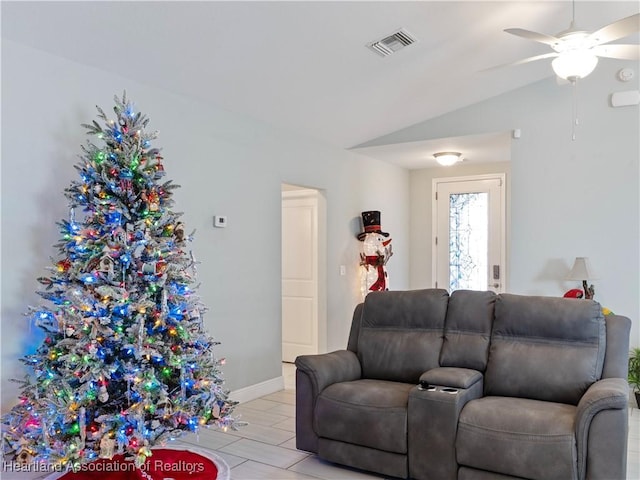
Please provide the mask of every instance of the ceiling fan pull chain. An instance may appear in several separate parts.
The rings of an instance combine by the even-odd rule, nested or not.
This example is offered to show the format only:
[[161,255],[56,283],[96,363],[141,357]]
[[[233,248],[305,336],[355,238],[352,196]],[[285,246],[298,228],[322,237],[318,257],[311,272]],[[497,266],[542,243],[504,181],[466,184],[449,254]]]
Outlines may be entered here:
[[571,80],[572,86],[572,141],[576,141],[576,131],[579,124],[578,114],[577,97],[577,80]]

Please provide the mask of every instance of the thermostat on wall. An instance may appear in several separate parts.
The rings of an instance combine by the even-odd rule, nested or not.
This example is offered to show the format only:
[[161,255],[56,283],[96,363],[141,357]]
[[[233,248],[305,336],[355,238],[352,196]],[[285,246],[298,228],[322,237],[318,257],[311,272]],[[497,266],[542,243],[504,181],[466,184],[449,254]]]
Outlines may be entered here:
[[225,216],[215,216],[214,219],[214,226],[219,228],[223,228],[227,226],[227,217]]

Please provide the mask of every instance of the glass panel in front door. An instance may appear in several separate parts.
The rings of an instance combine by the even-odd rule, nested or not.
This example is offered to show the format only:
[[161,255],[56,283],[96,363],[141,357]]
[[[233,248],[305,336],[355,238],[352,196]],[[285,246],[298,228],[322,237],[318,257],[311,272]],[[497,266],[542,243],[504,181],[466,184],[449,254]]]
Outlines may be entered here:
[[448,288],[450,292],[458,289],[481,290],[487,290],[488,236],[488,192],[475,192],[473,193],[455,193],[449,195],[449,283]]

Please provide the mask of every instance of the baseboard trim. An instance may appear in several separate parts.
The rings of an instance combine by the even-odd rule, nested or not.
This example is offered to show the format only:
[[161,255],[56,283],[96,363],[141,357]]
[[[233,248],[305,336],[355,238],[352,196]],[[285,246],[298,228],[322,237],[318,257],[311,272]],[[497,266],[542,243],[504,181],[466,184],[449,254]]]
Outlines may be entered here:
[[284,389],[284,376],[280,376],[275,378],[252,385],[230,392],[229,399],[240,403],[241,404]]

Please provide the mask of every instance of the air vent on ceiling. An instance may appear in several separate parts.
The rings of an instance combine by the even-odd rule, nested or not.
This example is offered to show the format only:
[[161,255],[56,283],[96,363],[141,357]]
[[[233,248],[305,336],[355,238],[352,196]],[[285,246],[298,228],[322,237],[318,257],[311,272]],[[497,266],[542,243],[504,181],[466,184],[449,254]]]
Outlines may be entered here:
[[369,48],[383,57],[391,55],[399,50],[416,42],[416,39],[404,29],[400,29],[392,34],[378,41],[376,41],[367,45]]

